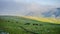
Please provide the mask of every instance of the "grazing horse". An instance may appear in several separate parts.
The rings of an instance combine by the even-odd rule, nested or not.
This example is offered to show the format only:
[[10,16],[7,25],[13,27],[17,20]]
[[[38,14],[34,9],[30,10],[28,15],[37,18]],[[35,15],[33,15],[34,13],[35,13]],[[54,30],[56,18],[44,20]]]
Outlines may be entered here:
[[35,25],[39,25],[37,24],[32,24]]
[[30,25],[30,23],[25,23],[25,25]]

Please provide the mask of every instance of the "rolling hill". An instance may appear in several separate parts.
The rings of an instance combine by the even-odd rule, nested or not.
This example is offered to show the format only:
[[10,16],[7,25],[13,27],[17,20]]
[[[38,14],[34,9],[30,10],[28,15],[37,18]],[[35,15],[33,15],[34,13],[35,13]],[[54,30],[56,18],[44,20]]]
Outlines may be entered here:
[[20,17],[16,16],[0,16],[0,34],[6,33],[7,34],[60,34],[60,24],[58,24],[47,22],[40,21],[32,19],[26,18],[27,17],[22,17],[18,16]]
[[44,22],[48,22],[58,24],[60,24],[60,20],[55,18],[50,18],[52,17],[48,18],[44,17],[39,17],[27,16],[23,16],[26,18],[35,20]]

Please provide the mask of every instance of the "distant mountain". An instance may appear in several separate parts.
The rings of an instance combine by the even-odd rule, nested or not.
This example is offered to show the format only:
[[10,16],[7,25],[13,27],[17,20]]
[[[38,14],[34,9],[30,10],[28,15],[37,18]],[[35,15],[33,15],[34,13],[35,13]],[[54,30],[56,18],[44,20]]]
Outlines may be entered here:
[[53,17],[51,16],[56,17],[60,17],[60,8],[55,8],[51,10],[50,10],[47,12],[41,13],[45,16],[43,17]]
[[29,11],[29,12],[24,15],[26,16],[31,16],[40,17],[44,16],[42,17],[56,17],[54,18],[60,17],[60,8],[55,8],[45,11],[41,12],[43,11]]
[[25,14],[25,16],[29,16],[40,17],[41,16],[41,12],[39,11],[29,11],[29,12]]

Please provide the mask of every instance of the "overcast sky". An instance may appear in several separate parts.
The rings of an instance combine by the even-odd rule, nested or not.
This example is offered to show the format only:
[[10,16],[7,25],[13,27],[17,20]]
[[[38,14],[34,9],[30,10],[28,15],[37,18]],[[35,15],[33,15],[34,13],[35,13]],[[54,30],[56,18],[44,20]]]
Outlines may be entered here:
[[60,0],[0,0],[0,15],[23,15],[31,11],[33,12],[38,11],[39,11],[43,12],[52,8],[55,8],[60,7]]

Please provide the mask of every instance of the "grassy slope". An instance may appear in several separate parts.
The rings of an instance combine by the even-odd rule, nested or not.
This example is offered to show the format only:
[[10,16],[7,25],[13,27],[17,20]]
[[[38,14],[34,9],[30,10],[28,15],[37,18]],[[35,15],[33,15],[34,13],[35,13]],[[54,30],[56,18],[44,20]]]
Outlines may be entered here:
[[48,18],[36,17],[29,16],[25,16],[23,17],[28,18],[40,21],[47,22],[53,23],[60,24],[60,20],[58,19],[52,18]]
[[[3,30],[10,33],[11,34],[60,34],[60,24],[56,24],[45,22],[38,21],[34,20],[21,17],[11,16],[0,16],[0,30]],[[34,24],[39,24],[37,25],[32,25]],[[30,23],[31,24],[26,24],[26,23]]]

